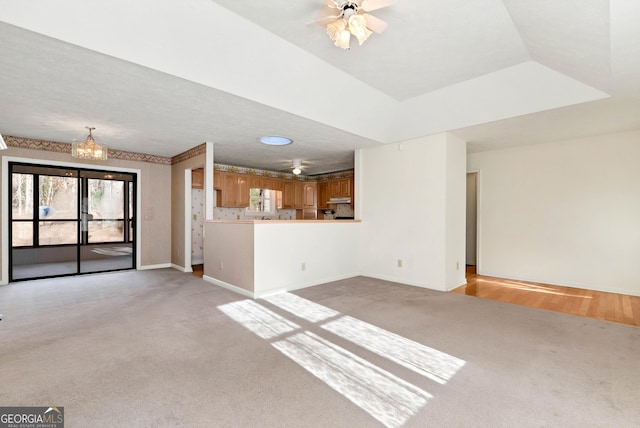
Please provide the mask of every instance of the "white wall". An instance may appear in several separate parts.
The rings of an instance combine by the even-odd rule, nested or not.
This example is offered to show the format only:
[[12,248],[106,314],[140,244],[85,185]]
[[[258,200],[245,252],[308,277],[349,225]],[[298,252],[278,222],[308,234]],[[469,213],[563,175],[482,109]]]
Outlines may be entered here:
[[640,295],[640,223],[638,215],[640,211],[640,132],[630,132],[473,154],[469,155],[468,170],[480,172],[479,189],[480,223],[479,274],[564,285],[629,294]]
[[446,251],[445,270],[446,278],[445,289],[449,290],[466,283],[465,273],[466,245],[466,161],[467,157],[466,146],[466,141],[447,133],[446,146],[446,205],[445,220],[446,232],[445,241]]
[[[464,283],[464,262],[465,228],[466,156],[465,143],[446,134],[440,134],[358,151],[356,158],[356,199],[357,216],[362,219],[362,233],[360,243],[360,264],[363,275],[419,286],[441,290],[447,290]],[[402,260],[402,267],[398,267],[398,260]],[[461,263],[456,270],[456,260]]]
[[255,259],[255,293],[257,297],[276,292],[306,287],[352,277],[359,275],[358,258],[358,245],[361,223],[353,222],[307,222],[281,223],[274,222],[256,223],[254,231]]

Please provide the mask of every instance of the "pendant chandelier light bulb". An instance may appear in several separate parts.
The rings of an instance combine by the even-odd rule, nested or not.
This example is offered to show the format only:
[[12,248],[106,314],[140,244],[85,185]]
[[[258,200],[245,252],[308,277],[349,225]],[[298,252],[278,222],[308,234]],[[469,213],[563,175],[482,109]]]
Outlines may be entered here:
[[79,159],[98,160],[108,160],[108,150],[107,146],[96,143],[92,135],[92,131],[96,128],[94,127],[85,126],[89,130],[89,134],[84,142],[78,142],[74,140],[72,144],[72,156]]

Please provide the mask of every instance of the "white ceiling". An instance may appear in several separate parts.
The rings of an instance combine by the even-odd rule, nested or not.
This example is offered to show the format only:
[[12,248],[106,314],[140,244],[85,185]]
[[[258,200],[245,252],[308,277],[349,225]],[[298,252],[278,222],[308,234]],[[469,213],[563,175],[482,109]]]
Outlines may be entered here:
[[[172,156],[207,141],[214,142],[216,162],[275,170],[289,169],[293,159],[305,159],[307,175],[351,168],[355,149],[449,131],[468,140],[470,151],[487,150],[640,128],[640,2],[629,0],[474,0],[402,0],[373,14],[389,23],[389,30],[346,52],[332,45],[322,27],[307,27],[322,6],[322,0],[242,2],[235,0],[152,0],[96,2],[73,0],[19,2],[0,0],[0,134],[66,142],[85,137],[85,125],[96,126],[95,138],[117,149]],[[267,133],[292,137],[295,144],[277,148],[261,146],[256,140]]]

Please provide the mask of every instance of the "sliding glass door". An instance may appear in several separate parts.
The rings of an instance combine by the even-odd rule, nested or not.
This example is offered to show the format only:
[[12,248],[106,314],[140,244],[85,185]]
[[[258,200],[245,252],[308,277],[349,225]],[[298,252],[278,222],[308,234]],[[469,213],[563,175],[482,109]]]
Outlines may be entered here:
[[135,174],[14,163],[10,163],[11,206],[10,217],[10,281],[135,268]]

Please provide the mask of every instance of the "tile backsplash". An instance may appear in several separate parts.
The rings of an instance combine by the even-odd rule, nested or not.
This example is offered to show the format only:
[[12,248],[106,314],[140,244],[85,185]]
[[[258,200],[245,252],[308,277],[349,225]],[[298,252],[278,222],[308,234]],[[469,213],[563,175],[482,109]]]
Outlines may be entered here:
[[333,209],[335,212],[335,214],[323,214],[321,210],[319,218],[323,218],[326,220],[330,220],[336,217],[354,217],[354,211],[350,204],[339,204]]
[[[242,208],[233,208],[215,207],[213,215],[214,220],[254,220],[261,217],[257,217],[254,215],[246,215],[246,209]],[[296,220],[296,209],[282,209],[281,210],[277,210],[276,215],[272,217],[273,219],[290,220]]]

